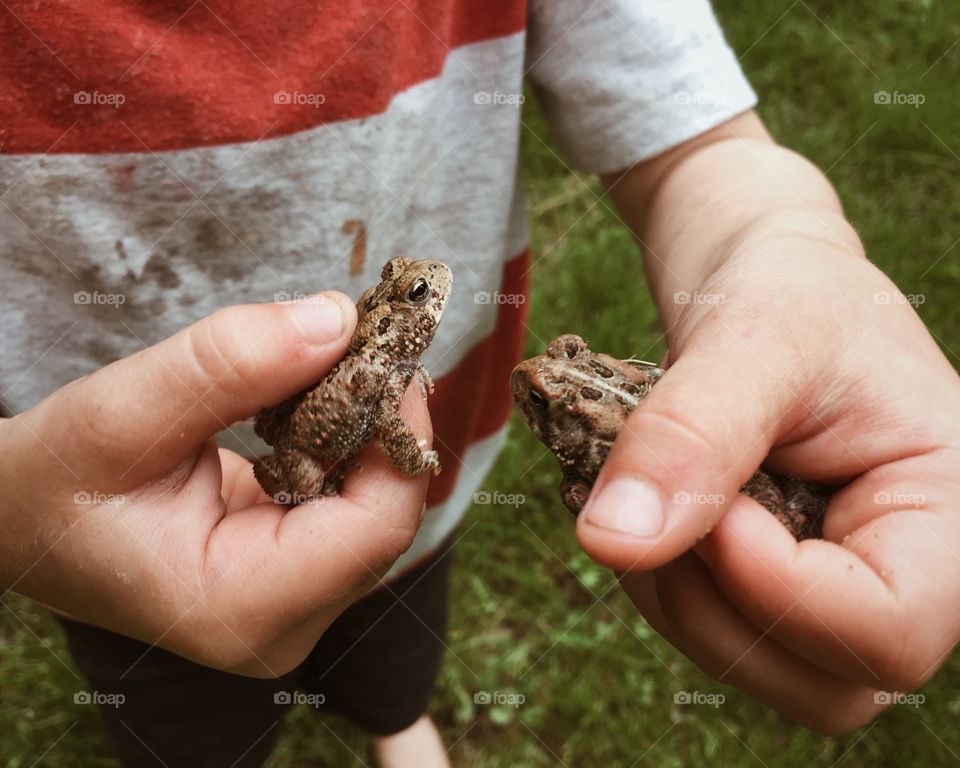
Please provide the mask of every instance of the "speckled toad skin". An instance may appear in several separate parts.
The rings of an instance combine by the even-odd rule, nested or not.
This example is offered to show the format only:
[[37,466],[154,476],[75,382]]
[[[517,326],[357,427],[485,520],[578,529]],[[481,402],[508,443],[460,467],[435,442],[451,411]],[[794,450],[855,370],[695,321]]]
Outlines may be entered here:
[[[620,360],[604,354],[591,352],[581,337],[571,334],[558,337],[548,344],[547,353],[522,362],[514,369],[511,379],[512,394],[529,427],[558,459],[563,475],[561,494],[565,505],[576,514],[581,510],[618,433],[633,409],[648,393],[665,372],[653,364],[632,360]],[[822,522],[829,494],[822,487],[758,470],[741,489],[776,516],[798,540],[822,537]]]
[[367,290],[357,302],[358,324],[345,357],[320,382],[279,405],[260,411],[255,422],[255,432],[274,448],[274,453],[255,463],[254,473],[264,491],[281,500],[298,502],[311,498],[339,493],[345,473],[354,467],[357,454],[373,438],[399,471],[412,476],[428,470],[441,471],[436,451],[425,449],[398,414],[399,403],[414,376],[418,374],[424,399],[434,386],[419,359],[432,340],[451,291],[452,277],[450,269],[441,262],[395,257],[383,267],[381,283]]

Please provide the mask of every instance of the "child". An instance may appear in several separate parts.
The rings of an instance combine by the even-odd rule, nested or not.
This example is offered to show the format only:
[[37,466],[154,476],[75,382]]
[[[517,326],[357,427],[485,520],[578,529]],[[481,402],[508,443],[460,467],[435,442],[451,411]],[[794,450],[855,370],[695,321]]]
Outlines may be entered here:
[[[342,713],[375,735],[381,766],[446,765],[442,743],[426,713],[445,639],[447,576],[452,533],[502,443],[510,399],[507,373],[520,356],[530,264],[517,171],[523,79],[529,77],[561,145],[578,168],[601,174],[636,232],[650,232],[657,299],[700,284],[691,276],[737,237],[778,227],[772,214],[796,203],[763,175],[751,152],[788,168],[798,207],[836,204],[828,185],[807,167],[783,160],[749,110],[756,101],[705,0],[12,5],[2,26],[4,402],[12,413],[25,413],[0,431],[6,454],[45,469],[47,479],[69,468],[63,487],[122,489],[119,511],[148,499],[157,505],[136,515],[106,518],[96,495],[91,512],[66,509],[52,528],[61,540],[10,506],[11,542],[50,542],[54,557],[26,547],[7,563],[3,582],[71,614],[62,620],[75,660],[96,690],[127,694],[123,710],[103,710],[124,765],[259,766],[270,752],[284,707],[297,700]],[[352,311],[330,295],[316,308],[302,301],[303,333],[326,334],[322,350],[306,363],[282,332],[286,309],[241,308],[202,319],[227,306],[299,298],[301,293],[336,287],[354,298],[399,254],[445,260],[455,272],[455,292],[425,361],[438,390],[428,404],[444,473],[430,482],[422,526],[367,559],[346,587],[328,570],[292,581],[282,568],[336,552],[350,563],[340,538],[327,536],[281,564],[259,559],[243,522],[283,513],[258,508],[241,459],[264,453],[247,423],[229,423],[276,403],[322,375],[343,351]],[[167,572],[180,576],[177,537],[194,517],[232,525],[239,545],[227,552],[207,544],[200,561],[239,563],[223,583],[242,583],[249,593],[224,593],[205,581],[203,622]],[[420,504],[408,485],[378,485],[378,471],[365,467],[369,516],[342,525],[357,549],[416,525]],[[694,150],[718,143],[724,132],[762,146],[738,155],[715,175],[706,166],[683,185]],[[588,508],[580,529],[660,531],[660,519],[625,519],[622,502]],[[294,510],[274,525],[297,530],[303,542],[342,507]],[[599,560],[636,563],[636,549],[616,542],[585,540]],[[709,212],[714,239],[677,227],[677,212]],[[181,492],[209,473],[224,499]],[[52,505],[54,479],[32,484],[38,506]],[[681,242],[700,266],[676,267]],[[384,525],[378,515],[414,515],[414,522]],[[216,455],[204,437],[220,429]],[[382,581],[376,563],[396,560]],[[166,509],[164,488],[182,494]],[[635,597],[644,612],[663,608]]]

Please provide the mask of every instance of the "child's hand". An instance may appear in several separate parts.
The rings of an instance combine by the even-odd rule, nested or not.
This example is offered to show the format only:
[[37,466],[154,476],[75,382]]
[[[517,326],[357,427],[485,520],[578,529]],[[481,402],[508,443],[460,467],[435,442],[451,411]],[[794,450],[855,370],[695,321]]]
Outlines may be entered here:
[[[79,618],[163,647],[202,663],[251,676],[275,676],[296,666],[339,612],[371,588],[411,542],[421,519],[427,479],[400,477],[372,446],[362,456],[363,471],[349,475],[341,497],[327,498],[289,509],[273,504],[256,483],[249,461],[217,447],[211,437],[224,427],[290,395],[318,379],[342,357],[356,322],[355,308],[345,296],[330,293],[313,303],[238,307],[221,311],[163,342],[68,385],[17,418],[0,423],[0,524],[0,583]],[[419,393],[405,399],[403,413],[420,436],[430,436],[429,418]]]
[[[652,625],[710,675],[743,690],[806,725],[833,733],[864,724],[891,699],[880,691],[903,691],[918,687],[931,676],[960,637],[960,457],[960,382],[915,313],[890,281],[867,262],[833,246],[798,236],[746,243],[700,289],[701,301],[663,307],[672,330],[669,371],[632,415],[606,463],[578,525],[579,541],[596,560],[625,573],[622,584]],[[773,517],[737,491],[769,453],[768,467],[776,472],[845,485],[833,498],[825,522],[825,539],[797,543]]]

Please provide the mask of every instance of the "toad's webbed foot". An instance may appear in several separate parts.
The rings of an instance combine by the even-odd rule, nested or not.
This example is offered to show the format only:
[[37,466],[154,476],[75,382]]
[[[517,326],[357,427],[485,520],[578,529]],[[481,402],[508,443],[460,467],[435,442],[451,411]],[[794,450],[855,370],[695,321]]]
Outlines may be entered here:
[[420,389],[424,400],[427,400],[428,394],[432,395],[435,390],[435,385],[427,369],[423,364],[418,362],[417,366],[417,370]]

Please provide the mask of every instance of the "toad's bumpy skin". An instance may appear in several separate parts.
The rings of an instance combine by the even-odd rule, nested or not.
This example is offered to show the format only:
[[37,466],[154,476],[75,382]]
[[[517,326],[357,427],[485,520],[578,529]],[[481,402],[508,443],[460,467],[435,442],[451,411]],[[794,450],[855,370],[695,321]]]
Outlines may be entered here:
[[[564,335],[552,340],[545,354],[523,361],[514,369],[511,379],[512,394],[532,431],[558,459],[563,475],[561,494],[565,505],[576,514],[581,510],[618,433],[633,409],[665,372],[653,364],[630,360],[620,360],[604,354],[591,352],[582,338],[575,335]],[[828,498],[827,489],[791,478],[782,478],[759,469],[741,489],[776,516],[798,540],[820,537]]]
[[255,463],[254,474],[266,493],[290,502],[339,493],[345,473],[355,466],[356,455],[373,438],[399,471],[412,476],[428,470],[441,471],[436,451],[425,449],[398,414],[399,403],[414,376],[418,376],[424,398],[434,385],[418,359],[431,342],[451,291],[452,277],[449,267],[437,261],[416,261],[398,256],[384,265],[381,283],[367,290],[357,302],[358,324],[346,355],[319,383],[274,407],[260,411],[254,425],[256,433],[275,449],[273,454]]

